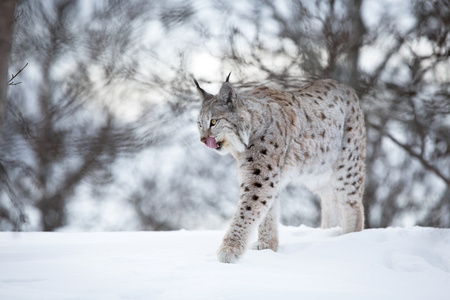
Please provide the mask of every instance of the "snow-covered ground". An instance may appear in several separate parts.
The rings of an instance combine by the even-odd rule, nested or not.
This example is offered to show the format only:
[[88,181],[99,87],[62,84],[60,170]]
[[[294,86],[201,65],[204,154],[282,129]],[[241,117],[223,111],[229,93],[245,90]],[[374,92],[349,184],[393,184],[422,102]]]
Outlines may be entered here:
[[450,300],[450,229],[414,228],[403,229],[397,228],[379,229],[339,236],[337,229],[322,230],[303,227],[282,227],[280,232],[281,248],[277,254],[269,250],[248,252],[238,264],[221,264],[214,255],[224,233],[220,231],[130,232],[94,233],[0,233],[0,300],[27,299],[58,299],[209,299],[275,299],[279,300],[294,299],[425,299]]

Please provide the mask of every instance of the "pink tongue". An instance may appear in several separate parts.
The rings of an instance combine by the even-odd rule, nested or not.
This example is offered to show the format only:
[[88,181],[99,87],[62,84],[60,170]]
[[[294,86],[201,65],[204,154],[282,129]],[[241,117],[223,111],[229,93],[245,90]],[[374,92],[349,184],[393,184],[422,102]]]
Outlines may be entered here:
[[218,148],[217,147],[216,141],[214,137],[209,137],[207,138],[206,139],[206,143],[207,147],[214,149]]

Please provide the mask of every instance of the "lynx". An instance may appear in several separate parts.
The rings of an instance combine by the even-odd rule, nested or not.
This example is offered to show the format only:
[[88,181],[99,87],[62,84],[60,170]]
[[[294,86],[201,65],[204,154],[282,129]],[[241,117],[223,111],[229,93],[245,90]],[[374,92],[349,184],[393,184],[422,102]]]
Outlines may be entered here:
[[218,258],[221,262],[232,263],[241,258],[248,245],[250,234],[258,229],[258,240],[253,248],[258,250],[267,249],[278,250],[277,220],[278,216],[278,193],[289,182],[302,184],[321,198],[321,228],[327,228],[340,225],[344,234],[363,230],[364,217],[362,200],[365,177],[365,129],[363,113],[354,90],[333,80],[317,80],[292,91],[281,91],[265,86],[261,86],[245,92],[239,92],[230,84],[228,76],[217,95],[209,94],[199,86],[198,82],[194,79],[198,91],[202,99],[202,105],[198,121],[201,142],[221,154],[230,153],[237,161],[240,196],[237,209],[233,217],[229,228],[218,251]]

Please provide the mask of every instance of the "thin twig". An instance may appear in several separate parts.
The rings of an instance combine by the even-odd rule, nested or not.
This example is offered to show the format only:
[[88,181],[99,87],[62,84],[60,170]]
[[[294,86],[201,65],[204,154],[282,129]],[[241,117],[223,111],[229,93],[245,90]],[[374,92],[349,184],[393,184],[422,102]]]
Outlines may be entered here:
[[28,66],[28,63],[26,63],[15,75],[13,74],[12,73],[11,78],[8,82],[8,85],[17,85],[21,83],[21,82],[16,83],[12,81]]

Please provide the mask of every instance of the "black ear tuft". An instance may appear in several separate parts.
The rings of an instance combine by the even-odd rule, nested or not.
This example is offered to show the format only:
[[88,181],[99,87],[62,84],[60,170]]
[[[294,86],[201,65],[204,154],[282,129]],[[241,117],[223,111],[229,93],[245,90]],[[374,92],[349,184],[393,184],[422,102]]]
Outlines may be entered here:
[[200,86],[198,82],[194,77],[193,79],[198,91],[202,98],[202,101],[208,100],[214,97],[212,96],[214,95],[212,95],[208,93],[200,87]]
[[201,89],[200,85],[199,84],[195,78],[193,78],[195,84],[197,88],[197,89]]
[[229,83],[227,82],[229,82],[229,77],[230,79],[231,72],[230,72],[227,77],[225,82]]

